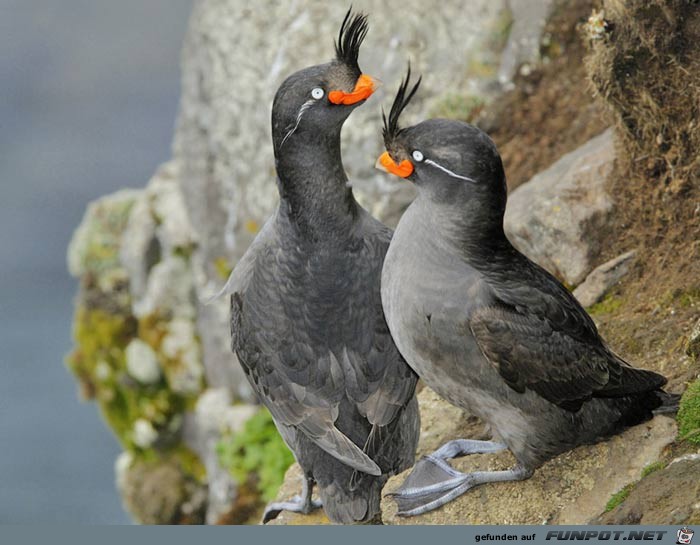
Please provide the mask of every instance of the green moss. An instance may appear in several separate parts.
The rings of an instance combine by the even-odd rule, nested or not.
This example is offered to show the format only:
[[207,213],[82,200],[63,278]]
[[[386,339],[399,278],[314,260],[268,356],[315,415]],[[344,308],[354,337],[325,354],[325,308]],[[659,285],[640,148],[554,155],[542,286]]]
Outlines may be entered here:
[[483,107],[485,103],[482,97],[471,95],[449,94],[440,99],[431,109],[430,117],[436,117],[468,121],[472,121]]
[[675,298],[677,305],[681,308],[689,308],[694,306],[700,302],[700,288],[693,288],[682,292],[678,294]]
[[205,468],[198,456],[190,449],[181,443],[174,448],[171,452],[171,455],[181,469],[184,474],[192,477],[201,483],[205,483],[207,479]]
[[[611,511],[624,502],[637,484],[637,482],[629,484],[611,496],[606,505],[605,512]],[[648,465],[642,469],[641,478],[644,478],[653,473],[666,467],[666,463],[662,461],[658,461]]]
[[195,249],[195,244],[190,244],[185,246],[178,246],[173,249],[173,255],[178,256],[188,261]]
[[[205,386],[203,375],[190,389],[182,389],[182,375],[190,376],[194,366],[201,365],[200,339],[196,333],[192,336],[190,345],[186,345],[175,353],[165,354],[162,348],[165,337],[170,333],[172,321],[156,314],[152,314],[141,318],[138,324],[139,338],[148,344],[159,356],[159,362],[167,383],[174,390],[186,398],[188,407],[195,401],[197,396]],[[183,336],[181,331],[179,339],[187,339],[189,336]]]
[[700,287],[695,286],[685,289],[678,287],[668,291],[659,299],[659,305],[663,307],[674,306],[681,308],[690,308],[700,303]]
[[694,444],[700,444],[700,379],[692,383],[686,390],[681,398],[679,410],[677,414],[677,418],[679,434],[680,439],[689,441]]
[[111,372],[123,367],[123,352],[126,346],[136,333],[136,322],[130,317],[117,314],[113,314],[100,310],[89,310],[81,306],[76,311],[73,330],[76,347],[65,360],[68,367],[78,379],[83,397],[90,399],[95,397],[100,386],[98,368],[100,364],[107,365]]
[[667,463],[662,461],[658,461],[650,464],[644,467],[641,473],[641,477],[644,478],[653,473],[666,467]]
[[[76,377],[83,397],[95,400],[105,421],[124,448],[137,459],[157,463],[165,461],[177,462],[183,473],[204,482],[206,477],[204,468],[197,456],[180,441],[180,431],[183,413],[194,405],[197,396],[172,391],[165,377],[153,384],[142,384],[128,374],[126,360],[126,351],[128,344],[139,337],[155,350],[160,363],[176,363],[174,357],[167,359],[159,349],[168,330],[170,316],[151,316],[137,320],[133,315],[127,274],[120,262],[119,256],[122,237],[127,226],[132,207],[140,193],[133,191],[124,191],[91,204],[81,225],[74,236],[69,251],[69,266],[72,273],[80,278],[81,291],[73,326],[74,348],[66,358],[66,365]],[[134,443],[135,423],[139,420],[146,420],[158,434],[153,444],[140,446]],[[192,252],[190,247],[177,248],[174,252],[185,256]]]
[[223,437],[217,446],[217,452],[221,466],[229,470],[234,478],[239,482],[246,482],[251,473],[257,475],[257,488],[263,500],[268,501],[274,498],[282,482],[286,471],[294,461],[293,456],[279,434],[272,420],[270,413],[266,409],[262,408],[245,423],[244,427],[240,432]]
[[214,267],[217,273],[221,279],[227,280],[233,270],[229,264],[226,258],[221,256],[214,260]]
[[139,338],[149,345],[154,351],[158,352],[160,348],[163,339],[167,332],[167,326],[163,318],[155,314],[150,314],[139,319],[138,324],[138,334]]
[[77,378],[81,386],[81,391],[86,398],[95,399],[106,422],[125,449],[137,452],[144,450],[134,444],[132,435],[135,421],[141,418],[147,420],[158,430],[166,431],[165,435],[175,435],[178,430],[172,430],[173,419],[184,411],[191,404],[189,399],[170,390],[164,380],[152,385],[141,384],[129,377],[126,370],[125,350],[130,341],[142,333],[147,343],[156,333],[149,335],[151,323],[147,320],[137,321],[133,316],[115,315],[100,309],[95,310],[78,307],[75,318],[74,327],[75,348],[66,360],[68,366]]
[[611,511],[621,504],[626,500],[629,495],[635,484],[629,484],[619,491],[611,496],[610,500],[606,503],[605,512]]
[[613,312],[619,309],[622,305],[623,301],[621,297],[611,294],[606,296],[603,300],[595,304],[588,308],[588,313],[593,315],[598,314],[608,314]]

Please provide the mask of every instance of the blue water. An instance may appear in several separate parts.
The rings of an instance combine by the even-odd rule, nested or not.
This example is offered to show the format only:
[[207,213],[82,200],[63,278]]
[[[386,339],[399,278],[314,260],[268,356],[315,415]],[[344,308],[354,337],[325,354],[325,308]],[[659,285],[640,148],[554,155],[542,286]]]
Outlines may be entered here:
[[75,383],[63,365],[63,357],[71,347],[70,326],[76,284],[66,273],[65,249],[88,201],[123,187],[142,187],[159,164],[168,159],[179,94],[179,53],[191,5],[190,0],[97,0],[0,0],[0,523],[129,523],[114,487],[113,462],[120,448],[100,419],[95,405],[78,402]]

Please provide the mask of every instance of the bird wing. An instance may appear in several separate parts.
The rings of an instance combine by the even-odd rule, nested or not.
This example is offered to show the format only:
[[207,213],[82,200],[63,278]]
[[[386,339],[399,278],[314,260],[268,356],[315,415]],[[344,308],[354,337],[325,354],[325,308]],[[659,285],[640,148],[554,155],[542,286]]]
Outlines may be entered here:
[[611,351],[600,337],[593,321],[569,292],[554,278],[535,264],[525,260],[519,267],[511,267],[499,277],[487,275],[487,283],[493,292],[493,303],[480,308],[470,317],[469,326],[484,356],[497,370],[510,387],[521,393],[528,389],[565,409],[575,411],[579,409],[584,401],[593,397],[618,397],[658,389],[666,383],[665,377],[652,372],[633,368]]
[[232,338],[233,349],[265,406],[269,409],[277,424],[299,430],[322,449],[349,466],[360,471],[374,475],[382,474],[379,466],[335,426],[342,387],[343,373],[337,357],[331,352],[324,354],[316,354],[308,343],[294,339],[290,331],[290,337],[274,339],[267,333],[275,329],[256,326],[250,316],[255,312],[255,305],[247,305],[241,293],[236,292],[231,296]]

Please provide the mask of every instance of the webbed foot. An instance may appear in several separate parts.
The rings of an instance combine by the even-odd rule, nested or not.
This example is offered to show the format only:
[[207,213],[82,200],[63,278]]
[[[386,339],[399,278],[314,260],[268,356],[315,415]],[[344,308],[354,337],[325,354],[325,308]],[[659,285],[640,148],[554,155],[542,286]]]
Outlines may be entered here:
[[487,441],[465,440],[456,440],[448,443],[433,453],[420,459],[402,485],[395,492],[388,494],[396,500],[399,516],[416,516],[435,509],[451,501],[472,488],[485,483],[521,480],[528,478],[533,472],[520,466],[505,471],[481,471],[464,474],[451,467],[446,460],[467,454],[496,452],[505,449],[505,445]]

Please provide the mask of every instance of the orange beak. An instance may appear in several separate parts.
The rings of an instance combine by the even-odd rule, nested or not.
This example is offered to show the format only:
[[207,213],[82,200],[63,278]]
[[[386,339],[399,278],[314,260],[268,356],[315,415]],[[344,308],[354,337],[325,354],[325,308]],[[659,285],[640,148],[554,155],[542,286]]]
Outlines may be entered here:
[[339,90],[334,90],[329,92],[328,97],[329,101],[334,104],[351,105],[366,99],[373,94],[377,87],[377,83],[375,79],[370,76],[365,74],[361,74],[356,83],[355,87],[351,93],[346,93]]
[[405,159],[398,164],[393,160],[387,151],[386,151],[380,155],[375,166],[386,171],[402,178],[405,178],[411,175],[414,169],[413,164],[407,159]]

